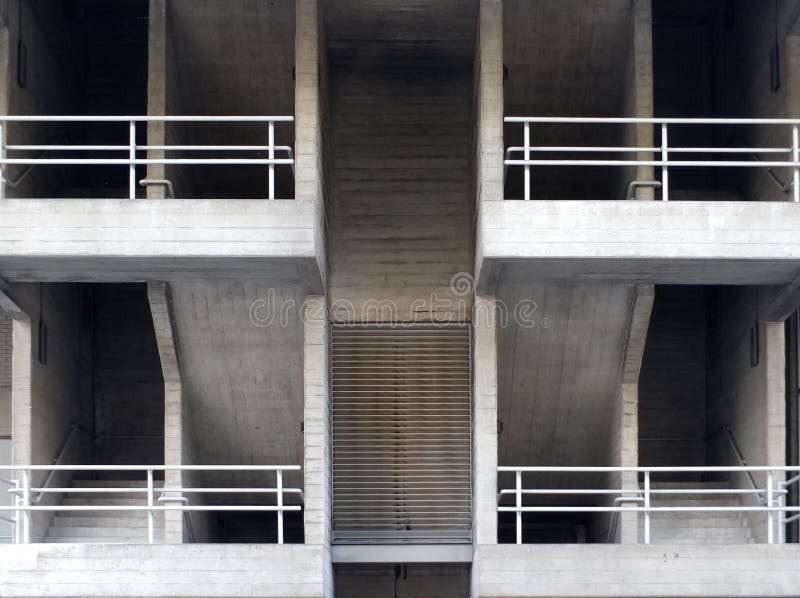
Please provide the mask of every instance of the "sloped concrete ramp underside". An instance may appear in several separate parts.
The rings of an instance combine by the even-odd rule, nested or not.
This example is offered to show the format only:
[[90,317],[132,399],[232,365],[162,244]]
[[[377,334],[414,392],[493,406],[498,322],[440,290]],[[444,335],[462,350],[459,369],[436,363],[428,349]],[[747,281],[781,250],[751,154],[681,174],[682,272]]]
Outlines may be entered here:
[[[188,407],[194,443],[194,462],[205,464],[266,464],[297,465],[303,462],[303,443],[301,429],[303,414],[303,330],[299,314],[304,296],[299,287],[285,286],[274,287],[263,281],[250,282],[219,280],[178,282],[170,285],[184,395],[184,405]],[[227,483],[246,482],[242,474],[236,474],[236,479],[226,480],[219,474],[205,477],[210,482]],[[295,487],[300,483],[299,476],[286,482]],[[274,484],[274,475],[267,482]]]
[[523,285],[503,284],[498,288],[497,297],[502,310],[508,313],[508,324],[498,326],[498,417],[504,426],[499,438],[499,465],[547,465],[578,466],[607,465],[605,447],[613,404],[619,398],[622,365],[635,289],[632,285],[588,284],[557,284]]

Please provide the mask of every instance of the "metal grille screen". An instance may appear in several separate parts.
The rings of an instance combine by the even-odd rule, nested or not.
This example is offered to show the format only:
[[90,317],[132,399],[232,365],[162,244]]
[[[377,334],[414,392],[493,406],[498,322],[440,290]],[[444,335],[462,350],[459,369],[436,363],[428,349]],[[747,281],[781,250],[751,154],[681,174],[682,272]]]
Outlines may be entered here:
[[471,439],[470,338],[469,327],[464,325],[336,325],[332,330],[334,540],[338,543],[469,542],[471,527]]

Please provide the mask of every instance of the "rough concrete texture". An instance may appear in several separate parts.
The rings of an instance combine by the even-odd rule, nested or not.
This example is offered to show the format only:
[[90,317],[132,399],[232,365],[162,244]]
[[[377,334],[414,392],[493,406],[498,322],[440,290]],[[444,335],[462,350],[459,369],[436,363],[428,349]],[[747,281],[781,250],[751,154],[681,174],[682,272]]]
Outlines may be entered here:
[[60,596],[64,598],[121,596],[172,598],[186,597],[326,598],[331,595],[323,590],[322,562],[324,550],[322,546],[251,544],[227,545],[126,545],[33,544],[22,546],[0,546],[0,596]]
[[520,598],[528,596],[557,597],[605,596],[609,597],[674,596],[698,597],[703,596],[795,596],[800,585],[800,572],[795,565],[800,553],[798,545],[765,545],[727,546],[722,550],[715,546],[687,546],[675,544],[652,546],[606,545],[539,545],[515,546],[511,545],[481,546],[476,551],[478,579],[473,581],[475,598]]

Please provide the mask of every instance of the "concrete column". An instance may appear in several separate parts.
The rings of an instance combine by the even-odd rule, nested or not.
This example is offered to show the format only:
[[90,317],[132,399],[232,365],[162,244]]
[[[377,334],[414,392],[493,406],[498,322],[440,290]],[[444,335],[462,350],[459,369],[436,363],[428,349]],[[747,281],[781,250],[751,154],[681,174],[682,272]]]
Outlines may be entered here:
[[[150,0],[149,13],[148,46],[148,115],[167,115],[166,81],[167,75],[167,11],[166,0]],[[147,124],[148,145],[166,145],[166,130],[165,123],[159,122],[151,122]],[[150,164],[147,168],[147,176],[151,179],[162,179],[166,177],[165,166],[161,164]],[[165,187],[159,186],[147,186],[146,195],[148,199],[165,199]],[[149,150],[148,157],[152,159],[159,159],[164,158],[164,151]]]
[[32,441],[31,437],[32,427],[32,331],[30,318],[21,317],[13,320],[12,331],[12,388],[11,392],[12,412],[12,444],[13,464],[18,465],[27,465],[32,463]]
[[497,423],[497,344],[495,302],[495,296],[475,296],[473,323],[473,456],[473,486],[474,490],[473,513],[474,543],[476,547],[482,544],[497,544],[497,476],[498,454]]
[[[652,11],[651,0],[632,0],[632,65],[632,87],[628,92],[633,94],[631,116],[638,118],[653,118],[653,66],[652,43]],[[636,147],[654,147],[654,126],[649,124],[635,125],[634,139]],[[636,180],[654,181],[654,170],[652,166],[637,166],[635,172]],[[636,190],[635,200],[655,200],[655,190],[649,187],[641,187]],[[637,153],[636,160],[652,160],[654,156],[648,153]]]
[[[177,338],[174,332],[170,307],[169,290],[165,283],[148,283],[148,296],[163,373],[165,386],[164,391],[165,409],[164,452],[166,465],[185,465],[184,450],[184,435],[189,433],[184,427],[185,422],[181,379],[177,349]],[[185,539],[184,521],[182,513],[177,511],[166,511],[165,516],[165,544],[181,544]],[[172,471],[165,474],[165,485],[171,487],[182,487],[185,478],[181,473]]]
[[304,460],[303,465],[304,487],[304,523],[305,545],[322,545],[324,552],[323,562],[326,596],[332,595],[333,587],[330,549],[331,529],[331,454],[329,356],[329,332],[328,307],[325,297],[308,295],[305,299],[303,307],[304,342],[303,357],[304,392]]
[[766,323],[766,431],[766,463],[770,465],[781,466],[785,465],[786,453],[785,440],[786,405],[785,370],[785,327],[783,322]]
[[502,0],[481,0],[476,46],[476,76],[478,108],[478,132],[477,149],[478,187],[477,191],[479,200],[503,200],[503,157],[504,151],[503,128],[503,4]]
[[321,195],[320,151],[321,139],[321,115],[319,81],[319,43],[320,13],[318,0],[296,0],[295,65],[296,80],[295,87],[295,198],[315,200]]
[[[623,359],[623,375],[617,411],[613,416],[614,426],[611,431],[612,447],[610,465],[624,467],[638,467],[638,388],[640,372],[654,299],[654,285],[638,285],[634,294],[629,318],[627,342]],[[638,542],[638,517],[636,513],[624,513],[620,515],[616,539],[621,543],[633,544]],[[621,489],[635,491],[638,487],[638,474],[626,472],[619,476],[614,476]]]

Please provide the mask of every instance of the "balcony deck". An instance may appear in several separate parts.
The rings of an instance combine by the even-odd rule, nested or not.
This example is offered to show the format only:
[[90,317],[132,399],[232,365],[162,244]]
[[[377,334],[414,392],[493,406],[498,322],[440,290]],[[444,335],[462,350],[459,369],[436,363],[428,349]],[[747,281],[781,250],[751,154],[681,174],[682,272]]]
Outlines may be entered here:
[[0,545],[0,596],[103,596],[215,597],[314,598],[325,596],[324,562],[326,549],[321,545],[229,544],[125,545],[95,544],[28,544],[30,545]]
[[668,596],[795,596],[800,579],[797,561],[800,556],[800,545],[733,545],[721,547],[705,545],[577,545],[484,545],[477,547],[473,572],[474,597],[497,598],[605,596],[609,597]]
[[796,242],[800,221],[800,204],[789,202],[694,201],[690,202],[579,200],[574,201],[483,201],[480,210],[476,269],[479,293],[489,291],[499,282],[562,281],[678,284],[783,284],[791,282],[800,271],[800,247]]
[[281,201],[255,200],[192,200],[68,199],[9,199],[0,201],[0,275],[8,280],[89,281],[106,282],[138,280],[170,280],[192,276],[253,278],[300,282],[310,289],[321,289],[323,254],[316,202],[303,200]]

